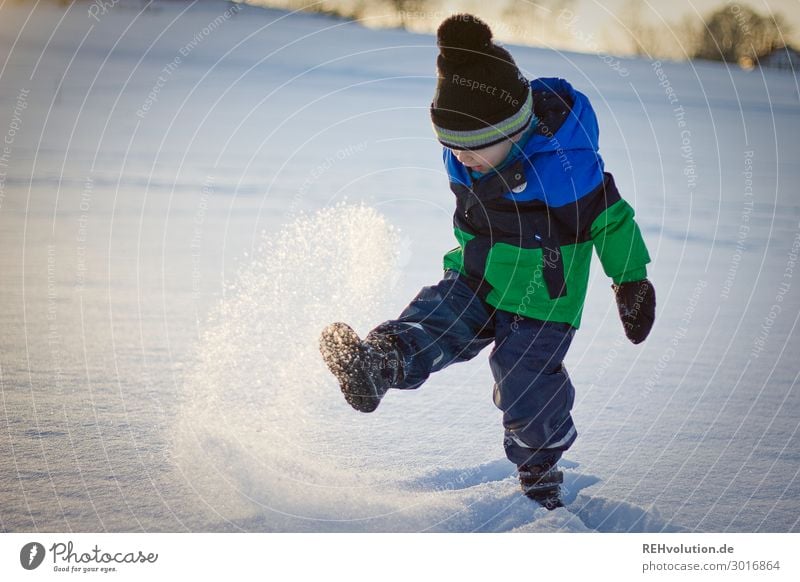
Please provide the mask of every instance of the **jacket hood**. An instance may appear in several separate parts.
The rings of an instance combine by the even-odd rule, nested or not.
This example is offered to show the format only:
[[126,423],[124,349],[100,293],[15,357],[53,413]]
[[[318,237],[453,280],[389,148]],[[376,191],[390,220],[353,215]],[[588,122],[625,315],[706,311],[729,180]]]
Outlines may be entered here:
[[[522,150],[528,155],[548,151],[587,149],[598,150],[599,134],[597,119],[587,97],[573,88],[569,82],[560,78],[541,78],[533,80],[530,84],[534,99],[534,111],[540,129],[530,137]],[[546,126],[553,110],[563,110],[566,104],[568,113],[559,127],[554,131]]]

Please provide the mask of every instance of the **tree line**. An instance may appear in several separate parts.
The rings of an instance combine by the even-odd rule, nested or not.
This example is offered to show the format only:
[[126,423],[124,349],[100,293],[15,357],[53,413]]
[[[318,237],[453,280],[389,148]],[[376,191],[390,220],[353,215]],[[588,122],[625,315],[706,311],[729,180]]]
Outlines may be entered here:
[[748,67],[757,63],[761,58],[777,49],[783,48],[789,45],[788,37],[793,31],[784,16],[778,13],[762,14],[745,5],[729,1],[703,17],[685,15],[680,22],[655,24],[652,17],[646,18],[643,4],[638,0],[629,0],[621,13],[621,25],[629,40],[630,47],[635,55],[656,58],[701,59],[733,63]]

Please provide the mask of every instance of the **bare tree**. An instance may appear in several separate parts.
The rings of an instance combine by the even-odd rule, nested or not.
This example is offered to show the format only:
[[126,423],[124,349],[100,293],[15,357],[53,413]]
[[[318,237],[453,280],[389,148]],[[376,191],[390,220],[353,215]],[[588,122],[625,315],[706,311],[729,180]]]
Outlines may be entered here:
[[696,58],[737,63],[741,64],[755,61],[759,57],[785,44],[784,36],[791,31],[782,15],[763,16],[748,7],[737,4],[730,4],[718,9],[705,18],[703,27],[698,29],[698,36],[692,57]]
[[691,58],[698,50],[701,36],[700,31],[703,25],[692,15],[686,14],[681,19],[675,29],[677,41],[676,52],[676,57],[683,59]]
[[675,28],[669,24],[660,26],[649,22],[644,12],[644,4],[639,0],[626,0],[620,12],[620,18],[622,25],[629,40],[631,52],[635,55],[644,57],[655,58],[670,56],[676,56],[678,52],[674,36]]

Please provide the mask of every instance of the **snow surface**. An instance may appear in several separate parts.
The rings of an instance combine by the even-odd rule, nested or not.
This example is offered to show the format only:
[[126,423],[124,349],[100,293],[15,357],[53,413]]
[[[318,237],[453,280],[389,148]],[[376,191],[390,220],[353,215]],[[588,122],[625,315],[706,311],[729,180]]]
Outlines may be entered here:
[[577,390],[574,415],[580,437],[563,461],[567,507],[549,513],[520,496],[513,466],[503,458],[500,412],[493,407],[486,354],[436,375],[419,391],[389,393],[376,413],[363,416],[347,407],[316,352],[317,332],[330,321],[346,320],[362,332],[397,314],[421,287],[439,280],[442,254],[455,245],[451,232],[452,201],[427,113],[435,82],[435,48],[432,36],[363,28],[352,22],[208,1],[157,4],[143,12],[138,2],[122,2],[94,21],[84,5],[4,4],[0,16],[0,133],[10,137],[0,196],[0,380],[5,426],[0,435],[0,531],[798,531],[798,292],[796,256],[800,239],[798,144],[800,109],[797,77],[783,72],[737,70],[710,63],[663,63],[624,58],[616,68],[596,56],[512,46],[518,64],[528,76],[563,76],[591,98],[601,121],[601,152],[624,197],[632,203],[654,260],[648,272],[658,292],[658,322],[645,344],[635,347],[624,338],[606,277],[595,261],[583,322],[565,361]]

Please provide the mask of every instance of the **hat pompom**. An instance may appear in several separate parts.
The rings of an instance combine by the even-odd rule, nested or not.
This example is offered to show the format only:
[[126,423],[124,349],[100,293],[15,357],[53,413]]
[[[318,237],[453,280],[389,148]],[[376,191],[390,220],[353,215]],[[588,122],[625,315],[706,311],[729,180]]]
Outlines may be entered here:
[[492,39],[492,32],[488,25],[477,17],[470,14],[456,14],[443,21],[437,31],[438,46],[444,58],[452,61],[461,63],[469,61],[478,57],[480,53],[487,53]]

